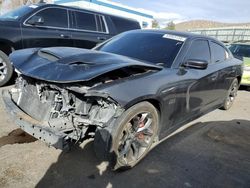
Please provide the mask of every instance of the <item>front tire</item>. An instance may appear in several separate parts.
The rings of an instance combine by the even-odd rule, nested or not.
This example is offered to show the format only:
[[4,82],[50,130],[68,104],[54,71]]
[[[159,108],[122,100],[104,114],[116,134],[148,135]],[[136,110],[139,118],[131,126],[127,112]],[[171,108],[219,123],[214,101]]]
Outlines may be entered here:
[[101,160],[108,160],[113,170],[124,169],[130,168],[134,166],[145,157],[145,155],[149,152],[152,145],[158,138],[159,120],[158,112],[152,104],[148,102],[142,102],[133,106],[124,112],[114,123],[111,127],[103,129],[97,129],[94,142],[94,147],[97,157],[101,158]]
[[236,98],[239,86],[238,80],[235,78],[232,83],[228,91],[226,100],[225,101],[223,104],[224,105],[220,108],[223,110],[229,110],[233,104],[235,99]]
[[13,74],[13,66],[11,64],[9,59],[7,55],[1,51],[0,52],[0,87],[5,85],[8,81],[9,82]]

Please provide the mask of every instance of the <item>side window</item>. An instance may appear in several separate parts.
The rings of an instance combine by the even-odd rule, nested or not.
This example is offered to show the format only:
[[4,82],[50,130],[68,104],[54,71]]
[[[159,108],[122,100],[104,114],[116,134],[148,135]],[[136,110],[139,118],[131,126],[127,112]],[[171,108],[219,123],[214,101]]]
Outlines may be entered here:
[[90,13],[81,12],[75,11],[75,20],[74,29],[88,30],[93,31],[97,31],[97,25],[95,17],[95,15]]
[[207,40],[196,40],[192,42],[191,47],[190,47],[188,52],[187,55],[186,59],[189,60],[187,59],[200,60],[207,60],[205,61],[210,62],[210,52],[209,45]]
[[57,27],[64,28],[68,28],[68,17],[67,10],[65,9],[54,8],[50,8],[43,10],[34,15],[42,18],[44,22],[40,25],[43,26]]
[[226,50],[220,45],[214,42],[211,42],[211,51],[213,55],[213,62],[217,63],[220,62],[224,61],[227,57],[226,54]]
[[130,20],[122,19],[124,18],[115,17],[111,17],[114,24],[118,33],[122,33],[122,32],[136,29],[140,29],[140,26],[138,22]]

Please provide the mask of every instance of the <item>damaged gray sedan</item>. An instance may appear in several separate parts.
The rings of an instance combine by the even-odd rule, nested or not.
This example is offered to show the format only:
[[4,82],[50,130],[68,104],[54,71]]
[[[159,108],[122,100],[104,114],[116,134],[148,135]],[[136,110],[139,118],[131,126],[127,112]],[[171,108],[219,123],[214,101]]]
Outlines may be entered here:
[[67,149],[72,142],[78,143],[89,137],[94,137],[94,147],[97,155],[104,160],[109,160],[115,170],[124,167],[133,167],[147,154],[154,143],[172,133],[183,125],[217,108],[229,109],[236,97],[242,73],[242,62],[234,58],[224,45],[214,39],[193,34],[167,31],[146,30],[142,31],[137,30],[121,34],[91,50],[63,47],[21,50],[13,53],[10,58],[19,76],[13,89],[3,91],[3,97],[6,108],[12,115],[20,127],[29,134],[56,148]]

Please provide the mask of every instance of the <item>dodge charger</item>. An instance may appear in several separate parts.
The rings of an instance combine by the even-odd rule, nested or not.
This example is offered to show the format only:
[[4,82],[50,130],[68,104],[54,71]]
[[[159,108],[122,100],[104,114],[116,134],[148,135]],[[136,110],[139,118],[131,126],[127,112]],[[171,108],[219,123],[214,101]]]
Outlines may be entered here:
[[219,108],[226,110],[231,107],[236,97],[242,74],[242,62],[234,58],[229,50],[220,42],[215,39],[189,33],[160,30],[136,30],[123,33],[105,42],[90,50],[84,49],[63,47],[26,49],[14,52],[10,57],[12,63],[18,75],[15,87],[3,91],[3,98],[7,110],[15,120],[17,125],[26,132],[51,146],[62,149],[66,149],[73,143],[79,143],[88,138],[94,138],[94,148],[97,156],[104,160],[109,160],[113,169],[128,168],[135,166],[158,142],[187,123],[211,111]]

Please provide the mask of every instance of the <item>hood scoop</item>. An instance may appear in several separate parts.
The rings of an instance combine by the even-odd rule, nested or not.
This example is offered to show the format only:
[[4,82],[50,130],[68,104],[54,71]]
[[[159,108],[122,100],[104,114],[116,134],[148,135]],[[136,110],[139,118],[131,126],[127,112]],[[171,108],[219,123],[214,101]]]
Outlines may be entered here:
[[38,55],[42,58],[46,59],[50,61],[57,61],[61,58],[55,54],[51,53],[52,52],[44,49],[42,49],[38,51]]
[[155,70],[161,70],[162,67],[148,63],[141,62],[127,57],[109,53],[92,50],[82,49],[78,48],[60,47],[53,48],[33,49],[27,49],[15,52],[10,55],[10,58],[15,68],[24,75],[41,80],[58,83],[68,83],[84,81],[88,81],[97,77],[105,74],[112,71],[127,67],[131,67],[133,66]]

